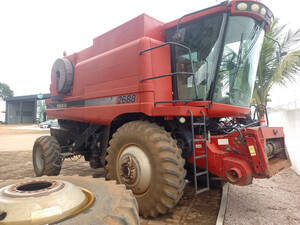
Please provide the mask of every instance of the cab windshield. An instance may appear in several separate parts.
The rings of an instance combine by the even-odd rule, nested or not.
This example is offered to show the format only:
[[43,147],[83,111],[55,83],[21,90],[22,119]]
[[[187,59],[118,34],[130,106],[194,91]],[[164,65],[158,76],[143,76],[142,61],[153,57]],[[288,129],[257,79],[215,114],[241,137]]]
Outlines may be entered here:
[[[174,99],[183,100],[212,100],[215,102],[240,106],[249,106],[252,95],[257,67],[264,34],[261,24],[249,17],[237,16],[230,16],[226,24],[227,14],[223,13],[204,18],[182,25],[177,33],[175,28],[166,31],[166,37],[167,41],[176,41],[183,44],[191,49],[191,59],[186,49],[176,46],[171,48],[173,72],[194,72],[195,76],[184,73],[173,77]],[[193,64],[193,70],[192,68],[191,60]]]
[[215,102],[233,105],[249,107],[252,96],[259,58],[264,36],[264,31],[261,27],[254,19],[247,17],[242,17],[232,17],[230,16],[225,38],[225,43],[219,70],[216,81],[213,98]]

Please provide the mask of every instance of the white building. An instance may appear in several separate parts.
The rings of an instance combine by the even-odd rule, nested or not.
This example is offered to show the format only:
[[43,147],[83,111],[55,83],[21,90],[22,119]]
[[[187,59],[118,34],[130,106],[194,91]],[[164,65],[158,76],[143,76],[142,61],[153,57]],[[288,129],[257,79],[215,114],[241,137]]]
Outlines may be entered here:
[[300,136],[300,76],[295,83],[288,84],[286,88],[277,86],[272,89],[271,95],[272,101],[270,104],[269,114],[270,126],[279,126],[284,127],[286,145],[291,159],[293,167],[298,174],[300,174],[300,149],[298,139]]

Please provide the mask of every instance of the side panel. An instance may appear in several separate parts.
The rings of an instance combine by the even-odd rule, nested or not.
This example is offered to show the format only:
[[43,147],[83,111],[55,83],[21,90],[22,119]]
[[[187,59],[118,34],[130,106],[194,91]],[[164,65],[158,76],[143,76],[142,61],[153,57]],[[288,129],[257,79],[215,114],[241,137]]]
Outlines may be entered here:
[[172,100],[172,90],[170,77],[142,82],[140,82],[141,79],[158,75],[170,73],[170,51],[168,46],[148,52],[142,55],[138,55],[140,51],[160,44],[163,42],[148,38],[142,38],[134,41],[113,50],[81,62],[76,64],[72,95],[64,97],[62,102],[55,102],[47,101],[47,115],[58,118],[103,124],[109,124],[116,117],[121,114],[135,112],[141,112],[149,115],[153,115],[153,109],[154,101],[167,100]]

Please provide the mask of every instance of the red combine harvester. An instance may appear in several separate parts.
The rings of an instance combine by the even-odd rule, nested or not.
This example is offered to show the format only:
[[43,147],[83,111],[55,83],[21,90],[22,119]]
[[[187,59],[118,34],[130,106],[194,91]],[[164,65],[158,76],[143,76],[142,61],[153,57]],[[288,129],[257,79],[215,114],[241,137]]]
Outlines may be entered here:
[[250,117],[250,105],[260,53],[265,34],[273,20],[272,12],[261,2],[246,0],[227,2],[186,15],[177,20],[167,23],[163,23],[146,15],[142,15],[94,39],[92,46],[82,51],[57,60],[53,66],[51,76],[51,99],[47,100],[47,115],[58,119],[60,128],[51,129],[51,136],[40,137],[35,143],[33,151],[33,162],[36,175],[58,175],[64,158],[82,155],[92,168],[105,167],[107,179],[123,183],[134,193],[139,204],[140,214],[146,217],[166,213],[176,205],[183,193],[186,174],[191,175],[197,194],[209,189],[212,178],[240,185],[249,185],[254,178],[269,178],[281,170],[290,166],[290,160],[285,146],[283,129],[279,127],[266,127]]

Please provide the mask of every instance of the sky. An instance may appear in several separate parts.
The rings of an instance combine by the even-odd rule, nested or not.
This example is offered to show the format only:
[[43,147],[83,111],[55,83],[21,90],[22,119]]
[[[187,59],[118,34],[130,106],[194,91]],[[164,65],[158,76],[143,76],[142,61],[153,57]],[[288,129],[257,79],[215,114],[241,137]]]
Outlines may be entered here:
[[[8,84],[14,92],[16,96],[49,92],[50,78],[50,72],[54,61],[58,58],[63,56],[63,50],[70,54],[79,51],[91,45],[94,38],[139,15],[145,13],[163,22],[168,22],[178,18],[185,14],[213,5],[222,1],[210,0],[187,0],[183,1],[165,0],[150,0],[152,1],[138,0],[121,1],[113,0],[108,1],[94,0],[81,0],[83,1],[69,0],[0,0],[0,81]],[[300,14],[299,12],[300,0],[262,0],[273,12],[275,16],[280,18],[282,23],[286,23],[290,27],[294,29],[299,28]]]

